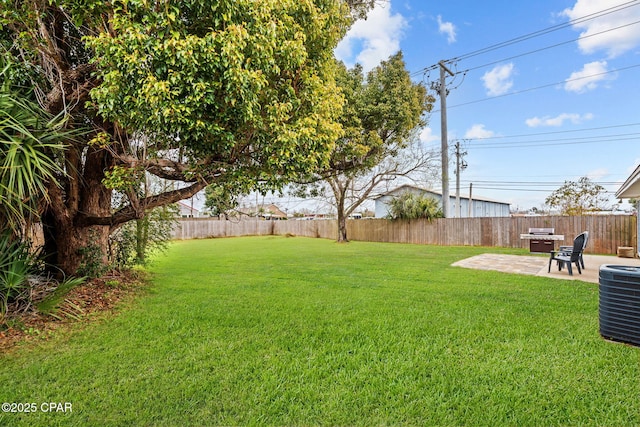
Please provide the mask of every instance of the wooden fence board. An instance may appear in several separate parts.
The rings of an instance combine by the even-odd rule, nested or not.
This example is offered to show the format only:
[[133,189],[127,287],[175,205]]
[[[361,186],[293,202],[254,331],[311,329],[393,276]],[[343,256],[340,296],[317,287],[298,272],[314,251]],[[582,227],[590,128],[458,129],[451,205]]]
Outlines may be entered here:
[[[426,220],[394,221],[383,219],[348,220],[347,224],[348,236],[350,240],[443,245],[486,246],[528,248],[528,241],[520,239],[520,234],[527,233],[529,228],[553,227],[556,234],[563,234],[565,239],[556,245],[571,245],[574,237],[584,231],[589,231],[589,242],[585,252],[603,254],[615,254],[619,246],[635,246],[637,241],[637,216],[578,216],[574,217],[546,216],[541,217],[469,218],[459,218],[437,219],[430,222]],[[173,234],[173,239],[182,239],[255,235],[290,235],[320,238],[337,239],[338,232],[336,221],[330,220],[309,220],[267,221],[263,220],[231,221],[203,218],[186,218],[178,220],[179,224]]]

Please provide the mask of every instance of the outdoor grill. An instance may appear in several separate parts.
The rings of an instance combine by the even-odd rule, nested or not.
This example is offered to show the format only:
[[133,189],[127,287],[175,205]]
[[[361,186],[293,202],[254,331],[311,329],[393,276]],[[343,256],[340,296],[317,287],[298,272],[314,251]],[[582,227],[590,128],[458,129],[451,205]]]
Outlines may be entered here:
[[535,253],[551,253],[555,248],[555,240],[564,240],[564,235],[556,235],[554,228],[529,228],[527,234],[520,234],[521,239],[529,240],[530,252]]

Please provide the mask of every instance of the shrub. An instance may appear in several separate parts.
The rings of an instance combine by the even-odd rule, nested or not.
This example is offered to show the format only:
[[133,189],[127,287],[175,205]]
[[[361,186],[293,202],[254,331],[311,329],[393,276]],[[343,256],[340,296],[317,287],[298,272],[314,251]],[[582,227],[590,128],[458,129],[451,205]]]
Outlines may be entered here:
[[0,326],[9,325],[15,315],[36,309],[41,313],[57,318],[66,317],[77,317],[82,310],[78,307],[74,307],[70,302],[65,300],[66,295],[75,287],[85,282],[86,277],[75,277],[67,278],[61,282],[49,276],[42,275],[43,269],[37,256],[31,250],[30,242],[16,238],[8,229],[0,234]]
[[157,208],[147,213],[144,218],[126,223],[111,236],[110,240],[112,263],[119,268],[128,268],[134,265],[143,265],[147,263],[149,255],[165,250],[171,238],[171,233],[176,224],[177,207],[172,205]]
[[389,216],[392,219],[431,219],[444,217],[438,201],[432,197],[424,195],[418,195],[407,191],[393,198],[390,203]]
[[28,277],[35,265],[35,260],[29,252],[30,245],[24,241],[17,239],[8,229],[0,234],[0,319],[4,319],[8,310],[9,303],[13,301],[22,291],[28,287]]
[[37,308],[39,312],[57,319],[67,318],[78,319],[82,313],[82,308],[65,298],[72,289],[84,283],[87,277],[72,277],[58,284],[53,291],[45,294],[42,299],[37,304]]

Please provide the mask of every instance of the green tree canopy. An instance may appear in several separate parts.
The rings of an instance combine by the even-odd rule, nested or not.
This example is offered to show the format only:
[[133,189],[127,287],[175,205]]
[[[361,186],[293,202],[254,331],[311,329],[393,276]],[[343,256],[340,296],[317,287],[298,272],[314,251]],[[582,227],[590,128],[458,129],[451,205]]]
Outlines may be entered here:
[[347,241],[346,218],[371,195],[372,191],[388,182],[420,171],[424,173],[433,165],[434,154],[415,146],[410,156],[400,155],[416,140],[417,130],[426,124],[423,115],[431,110],[434,99],[428,95],[425,87],[420,83],[412,82],[404,61],[402,52],[398,52],[365,75],[359,64],[350,70],[340,63],[338,67],[337,82],[346,100],[340,120],[344,132],[336,141],[333,149],[330,153],[329,167],[311,177],[309,181],[322,181],[330,190],[338,215],[339,241]]
[[223,215],[227,218],[230,211],[236,208],[238,204],[238,198],[239,194],[235,193],[232,188],[218,185],[211,185],[206,187],[205,192],[205,206],[211,214],[216,216]]
[[[41,218],[45,229],[45,252],[68,274],[80,266],[82,248],[90,243],[100,245],[105,263],[108,235],[129,220],[142,218],[149,210],[189,197],[209,184],[232,185],[240,192],[256,188],[274,188],[302,173],[329,165],[331,151],[342,133],[338,119],[343,101],[335,81],[334,47],[347,30],[353,14],[358,15],[372,6],[369,1],[314,0],[169,0],[165,1],[143,0],[36,0],[25,2],[0,0],[0,13],[2,54],[22,64],[22,79],[29,82],[48,113],[66,115],[70,126],[89,128],[85,138],[68,142],[64,156],[56,159],[64,174],[58,174],[59,185],[51,183],[46,190],[50,200]],[[146,173],[184,183],[161,193],[140,196],[135,188]],[[114,191],[124,194],[126,202],[115,209],[111,202]]]
[[606,209],[608,198],[604,187],[591,181],[588,177],[583,177],[576,181],[567,181],[559,188],[546,198],[545,203],[553,209],[559,209],[562,215],[582,215],[587,213]]

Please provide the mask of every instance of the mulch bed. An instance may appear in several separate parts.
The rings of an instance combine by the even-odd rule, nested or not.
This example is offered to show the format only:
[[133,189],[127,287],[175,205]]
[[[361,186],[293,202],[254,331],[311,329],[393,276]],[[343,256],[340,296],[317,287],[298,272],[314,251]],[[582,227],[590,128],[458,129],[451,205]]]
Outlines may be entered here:
[[[0,325],[0,352],[8,350],[20,343],[47,338],[55,331],[72,323],[87,322],[95,318],[95,314],[112,312],[117,304],[133,294],[142,287],[143,282],[135,274],[116,272],[97,279],[93,279],[73,289],[66,295],[65,300],[57,314],[59,318],[49,315],[45,315],[34,309],[28,310],[10,318],[6,325]],[[69,316],[64,313],[71,313]]]

